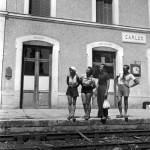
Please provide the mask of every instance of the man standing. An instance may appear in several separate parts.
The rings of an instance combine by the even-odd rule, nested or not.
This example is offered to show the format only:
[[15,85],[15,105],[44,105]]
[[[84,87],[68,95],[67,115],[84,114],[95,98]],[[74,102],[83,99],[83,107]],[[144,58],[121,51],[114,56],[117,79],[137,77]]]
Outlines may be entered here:
[[110,83],[110,78],[106,70],[106,66],[105,64],[101,64],[99,69],[100,71],[98,79],[97,88],[97,95],[98,111],[98,117],[104,120],[106,120],[106,118],[108,114],[108,112],[105,112],[109,110],[104,111],[103,106],[104,101],[108,94],[108,91]]
[[[118,106],[120,114],[118,117],[119,118],[123,118],[122,109],[122,96],[124,96],[124,116],[126,123],[128,120],[127,112],[128,108],[128,99],[130,91],[130,88],[135,86],[140,83],[139,82],[130,72],[129,74],[129,65],[124,65],[123,68],[123,74],[118,75],[116,78],[116,80],[115,80],[118,86]],[[131,85],[129,84],[130,80],[132,80],[135,82]]]

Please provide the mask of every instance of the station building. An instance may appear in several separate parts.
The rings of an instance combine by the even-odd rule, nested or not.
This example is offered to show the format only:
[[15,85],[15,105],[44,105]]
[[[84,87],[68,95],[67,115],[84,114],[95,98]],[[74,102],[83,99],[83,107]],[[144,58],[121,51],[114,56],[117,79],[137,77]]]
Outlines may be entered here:
[[[43,108],[41,109],[60,108],[67,107],[66,88],[67,90],[66,77],[69,72],[69,66],[76,66],[79,75],[84,74],[87,66],[92,66],[94,69],[94,77],[97,81],[97,76],[98,66],[102,63],[106,64],[111,78],[111,82],[109,90],[109,94],[108,98],[112,107],[116,108],[116,86],[114,83],[114,79],[116,75],[122,72],[122,68],[124,64],[130,65],[130,70],[138,79],[139,77],[140,84],[131,89],[129,100],[129,108],[142,108],[142,103],[145,101],[150,101],[150,0],[0,0],[0,108],[16,109],[27,108]],[[77,107],[83,107],[80,95],[77,101]],[[96,107],[97,103],[95,99],[92,99],[92,107]],[[79,87],[79,93],[81,88]]]

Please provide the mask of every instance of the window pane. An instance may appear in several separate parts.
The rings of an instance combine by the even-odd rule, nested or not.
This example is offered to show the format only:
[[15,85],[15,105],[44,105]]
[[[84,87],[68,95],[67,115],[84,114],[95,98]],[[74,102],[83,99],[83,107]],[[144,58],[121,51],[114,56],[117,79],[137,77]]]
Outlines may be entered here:
[[40,57],[39,55],[40,59],[49,59],[49,54],[51,53],[50,49],[40,48],[39,53],[40,51]]
[[99,66],[94,64],[93,65],[93,76],[94,78],[98,78],[99,76]]
[[93,62],[101,62],[102,61],[102,57],[106,58],[105,59],[105,63],[113,63],[114,53],[108,52],[97,51],[93,51]]
[[107,66],[107,71],[111,79],[113,79],[114,75],[114,73],[113,66]]
[[108,4],[111,5],[112,5],[112,0],[107,0]]
[[105,62],[108,63],[113,63],[113,58],[112,60],[111,54],[104,53],[103,52],[102,57],[105,57]]
[[49,62],[40,62],[39,75],[42,76],[49,76]]
[[101,62],[101,53],[97,51],[93,51],[93,62]]
[[24,66],[25,64],[24,71],[24,75],[34,75],[35,73],[35,63],[33,62],[25,61],[24,64],[25,62]]
[[25,53],[24,51],[25,58],[35,58],[35,50],[36,52],[35,48],[25,48]]
[[107,68],[107,71],[110,76],[111,79],[113,79],[114,75],[114,66],[113,66],[114,64],[115,54],[114,52],[100,51],[93,50],[93,76],[94,78],[98,78],[99,74],[99,66],[102,64],[106,64]]

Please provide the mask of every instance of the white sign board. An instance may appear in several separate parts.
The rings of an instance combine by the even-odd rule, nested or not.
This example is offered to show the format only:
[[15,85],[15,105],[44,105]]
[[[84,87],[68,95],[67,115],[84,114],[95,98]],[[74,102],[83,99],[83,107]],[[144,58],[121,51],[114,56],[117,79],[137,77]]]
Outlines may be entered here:
[[124,42],[137,43],[142,43],[146,44],[146,35],[144,34],[138,33],[126,32],[122,32],[122,41]]

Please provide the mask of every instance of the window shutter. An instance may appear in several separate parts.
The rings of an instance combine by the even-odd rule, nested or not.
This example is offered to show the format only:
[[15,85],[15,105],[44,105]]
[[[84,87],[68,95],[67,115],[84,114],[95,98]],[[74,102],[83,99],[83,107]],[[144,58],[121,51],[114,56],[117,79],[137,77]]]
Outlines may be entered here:
[[42,16],[49,17],[50,15],[50,0],[41,0],[41,12],[40,16]]
[[30,5],[29,12],[31,15],[40,16],[49,17],[50,15],[50,0],[30,0]]
[[103,0],[97,0],[96,3],[96,22],[102,23],[103,21]]
[[40,14],[40,0],[30,0],[30,8],[29,13],[32,15],[39,16]]
[[100,23],[103,23],[104,21],[104,1],[102,0],[100,2]]
[[108,24],[112,24],[112,12],[113,14],[112,9],[112,0],[108,0]]
[[96,0],[96,22],[98,22],[104,24],[112,24],[112,0]]
[[106,24],[107,24],[108,20],[107,22],[108,18],[108,5],[107,0],[104,0],[104,4],[103,11],[104,9],[103,13],[104,11],[103,16],[104,18],[103,23]]
[[100,22],[100,0],[97,0],[96,3],[96,22]]

